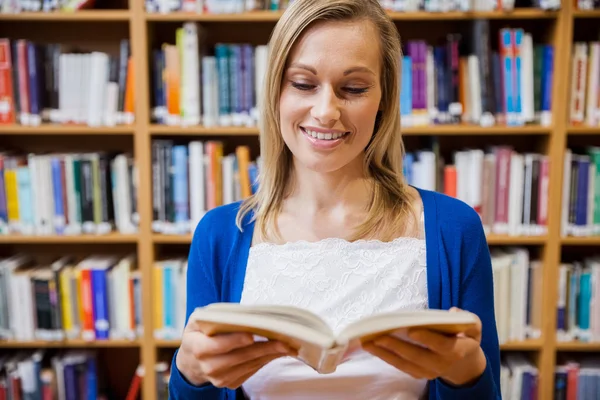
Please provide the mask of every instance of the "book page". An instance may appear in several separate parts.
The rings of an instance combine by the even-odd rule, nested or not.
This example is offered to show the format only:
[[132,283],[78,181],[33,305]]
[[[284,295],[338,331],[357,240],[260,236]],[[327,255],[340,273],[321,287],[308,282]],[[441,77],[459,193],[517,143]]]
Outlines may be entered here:
[[476,322],[476,318],[472,313],[466,312],[451,312],[443,310],[423,310],[421,311],[403,311],[384,313],[364,318],[349,325],[339,335],[336,341],[340,344],[348,343],[354,339],[360,339],[364,342],[373,339],[378,336],[407,328],[421,326],[442,332],[456,334],[463,331]]

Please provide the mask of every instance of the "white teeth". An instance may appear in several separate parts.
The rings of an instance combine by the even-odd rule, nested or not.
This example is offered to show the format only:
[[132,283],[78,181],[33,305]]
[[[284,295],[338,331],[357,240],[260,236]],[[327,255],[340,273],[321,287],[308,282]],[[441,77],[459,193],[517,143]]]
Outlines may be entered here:
[[305,129],[304,131],[311,136],[318,139],[323,140],[334,140],[344,136],[344,133],[325,133],[317,132]]

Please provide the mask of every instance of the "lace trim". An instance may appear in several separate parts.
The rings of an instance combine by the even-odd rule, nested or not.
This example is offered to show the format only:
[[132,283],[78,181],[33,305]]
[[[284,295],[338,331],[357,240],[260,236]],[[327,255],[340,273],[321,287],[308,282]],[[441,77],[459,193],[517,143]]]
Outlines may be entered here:
[[419,247],[424,245],[425,239],[421,238],[405,237],[399,237],[387,242],[376,239],[361,239],[354,241],[349,241],[345,239],[332,237],[333,238],[326,238],[315,241],[301,240],[283,243],[262,242],[251,246],[249,251],[258,252],[277,250],[301,250],[317,246],[325,248],[334,248],[339,249],[360,247],[362,249],[366,249],[373,250],[383,248],[387,246],[408,245],[412,249]]

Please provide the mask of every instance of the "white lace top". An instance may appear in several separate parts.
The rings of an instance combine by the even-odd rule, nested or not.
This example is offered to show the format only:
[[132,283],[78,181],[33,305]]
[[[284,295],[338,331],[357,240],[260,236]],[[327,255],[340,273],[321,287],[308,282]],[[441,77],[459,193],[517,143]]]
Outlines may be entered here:
[[[350,242],[340,239],[327,239],[316,242],[297,242],[280,245],[264,243],[251,247],[250,251],[241,303],[293,305],[307,309],[321,316],[337,333],[348,324],[364,316],[397,309],[424,309],[428,306],[426,271],[425,239],[399,238],[391,242],[369,241]],[[386,399],[419,399],[425,391],[427,380],[416,380],[366,352],[360,351],[342,363],[333,374],[320,375],[300,361],[290,357],[280,358],[269,363],[243,384],[243,389],[251,400],[276,399]]]

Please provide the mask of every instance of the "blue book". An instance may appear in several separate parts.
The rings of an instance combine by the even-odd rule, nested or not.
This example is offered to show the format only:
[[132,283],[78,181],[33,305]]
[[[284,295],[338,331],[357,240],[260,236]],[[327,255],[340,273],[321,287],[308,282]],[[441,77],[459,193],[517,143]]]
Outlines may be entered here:
[[187,225],[189,221],[188,184],[188,149],[186,145],[174,145],[172,149],[173,175],[173,185],[174,217],[174,223],[182,227],[185,232],[180,231],[180,233],[188,232]]
[[403,119],[408,119],[407,124],[410,124],[410,117],[412,113],[412,59],[408,56],[403,56],[402,61],[401,85],[400,100],[401,115]]
[[54,206],[54,221],[53,225],[57,234],[64,234],[65,220],[66,220],[64,211],[62,195],[63,191],[63,187],[61,177],[61,170],[60,159],[57,157],[53,157],[51,160]]
[[92,310],[93,308],[95,335],[96,339],[109,339],[110,331],[108,297],[107,284],[107,276],[108,270],[112,267],[109,265],[103,265],[99,266],[95,265],[91,269]]

